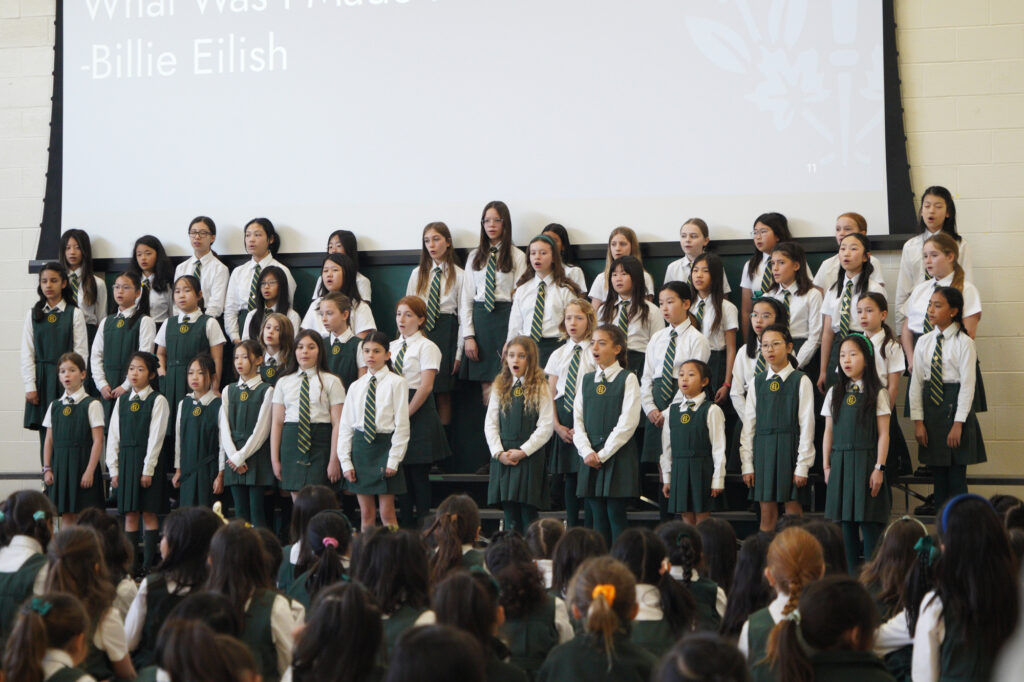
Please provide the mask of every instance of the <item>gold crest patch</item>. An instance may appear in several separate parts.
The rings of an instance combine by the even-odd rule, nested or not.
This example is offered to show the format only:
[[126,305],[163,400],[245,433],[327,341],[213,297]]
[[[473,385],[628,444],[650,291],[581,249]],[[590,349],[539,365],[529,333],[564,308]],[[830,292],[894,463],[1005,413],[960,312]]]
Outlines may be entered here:
[[190,328],[188,324],[181,324],[179,328],[179,333],[184,334],[188,333],[188,332]]
[[202,413],[202,409],[199,405],[193,408],[192,414],[195,418],[196,417],[200,416]]
[[268,368],[267,368],[265,373],[268,378],[273,378],[276,374],[276,369],[272,367]]
[[249,397],[249,393],[247,391],[243,391],[240,395],[240,400],[244,402],[245,401],[247,401]]
[[46,318],[48,323],[55,323],[58,319],[56,314],[52,313],[50,313]]
[[599,384],[596,388],[596,394],[599,395],[604,395],[607,391],[607,386],[604,384]]
[[522,387],[521,386],[517,386],[513,391],[513,395],[518,398],[518,397],[522,397],[524,395],[524,391]]
[[71,406],[65,406],[62,411],[63,416],[67,417],[68,416],[72,415],[72,410]]
[[769,390],[772,392],[778,392],[781,388],[781,382],[774,380],[769,385]]
[[335,346],[332,346],[332,351],[331,351],[333,355],[337,355],[339,354],[341,350],[341,346],[337,345],[333,345]]
[[857,399],[856,395],[852,395],[847,396],[846,400],[846,404],[850,406],[855,405],[857,401]]
[[130,408],[129,408],[131,412],[137,412],[141,410],[141,403],[136,401],[131,403]]
[[687,413],[683,413],[680,417],[680,421],[682,424],[686,424],[690,422],[691,418],[691,417],[690,413],[686,412]]

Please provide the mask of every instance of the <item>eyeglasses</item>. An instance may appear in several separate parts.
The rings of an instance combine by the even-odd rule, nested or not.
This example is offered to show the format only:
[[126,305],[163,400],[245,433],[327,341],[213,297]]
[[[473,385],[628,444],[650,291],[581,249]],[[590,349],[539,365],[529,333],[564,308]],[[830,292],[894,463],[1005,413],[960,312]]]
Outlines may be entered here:
[[275,280],[263,280],[260,284],[260,288],[267,288],[272,286],[276,286],[280,283]]
[[190,237],[206,238],[212,235],[211,231],[205,230],[199,230],[191,229],[188,233]]
[[764,237],[772,233],[772,230],[768,229],[762,229],[758,230],[752,230],[751,236],[756,237]]
[[774,341],[776,342],[764,343],[761,346],[762,349],[775,350],[780,348],[784,348],[786,344],[780,341]]
[[112,288],[115,291],[128,291],[135,290],[135,286],[133,285],[114,284]]
[[774,319],[774,313],[764,313],[750,312],[750,319],[753,320],[759,319],[765,321]]

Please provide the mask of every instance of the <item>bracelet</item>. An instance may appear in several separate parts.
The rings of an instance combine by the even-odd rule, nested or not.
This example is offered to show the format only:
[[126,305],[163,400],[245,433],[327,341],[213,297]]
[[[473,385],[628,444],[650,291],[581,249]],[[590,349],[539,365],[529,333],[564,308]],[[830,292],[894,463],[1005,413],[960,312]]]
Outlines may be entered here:
[[42,471],[43,475],[44,474],[48,472],[52,472],[52,467],[50,466],[43,466]]

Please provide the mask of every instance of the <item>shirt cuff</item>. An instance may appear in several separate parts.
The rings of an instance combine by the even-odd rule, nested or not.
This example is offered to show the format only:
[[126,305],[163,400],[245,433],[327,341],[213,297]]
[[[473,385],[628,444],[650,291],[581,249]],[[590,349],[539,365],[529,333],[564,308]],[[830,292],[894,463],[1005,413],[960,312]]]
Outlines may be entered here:
[[923,409],[919,410],[911,409],[911,421],[923,421]]
[[718,477],[712,479],[711,487],[712,489],[723,490],[725,487],[725,481],[724,477]]
[[394,470],[398,470],[401,461],[399,457],[389,456],[386,464],[386,468]]
[[606,462],[615,453],[609,453],[603,448],[597,452],[599,459],[602,463]]
[[809,466],[805,464],[797,463],[794,470],[794,476],[807,477],[808,475]]

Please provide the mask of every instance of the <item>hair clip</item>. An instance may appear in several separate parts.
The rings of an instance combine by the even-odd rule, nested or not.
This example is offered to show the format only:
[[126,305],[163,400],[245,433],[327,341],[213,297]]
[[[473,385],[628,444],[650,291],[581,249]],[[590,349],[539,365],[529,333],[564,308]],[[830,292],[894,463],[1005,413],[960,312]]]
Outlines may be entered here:
[[34,521],[41,521],[46,519],[47,515],[45,511],[41,510],[37,510],[37,511],[33,513],[32,517]]
[[51,603],[35,596],[30,603],[30,609],[42,616],[46,616],[52,607]]
[[927,566],[931,566],[940,555],[940,550],[936,547],[932,538],[929,534],[918,539],[914,546],[914,549],[918,556],[925,561]]
[[0,522],[4,522],[6,520],[6,516],[4,512],[2,511],[0,511]]
[[212,507],[212,510],[217,517],[225,524],[229,523],[223,513],[223,509],[221,501],[215,501]]
[[784,616],[785,620],[793,622],[798,625],[800,625],[802,620],[801,614],[798,609],[795,609],[788,614]]
[[335,549],[339,548],[339,544],[338,540],[332,537],[326,537],[322,539],[322,544],[325,548],[327,547],[331,547]]
[[616,593],[616,589],[614,585],[608,584],[599,584],[594,586],[591,597],[596,600],[599,596],[604,598],[604,599],[609,606],[614,604]]

